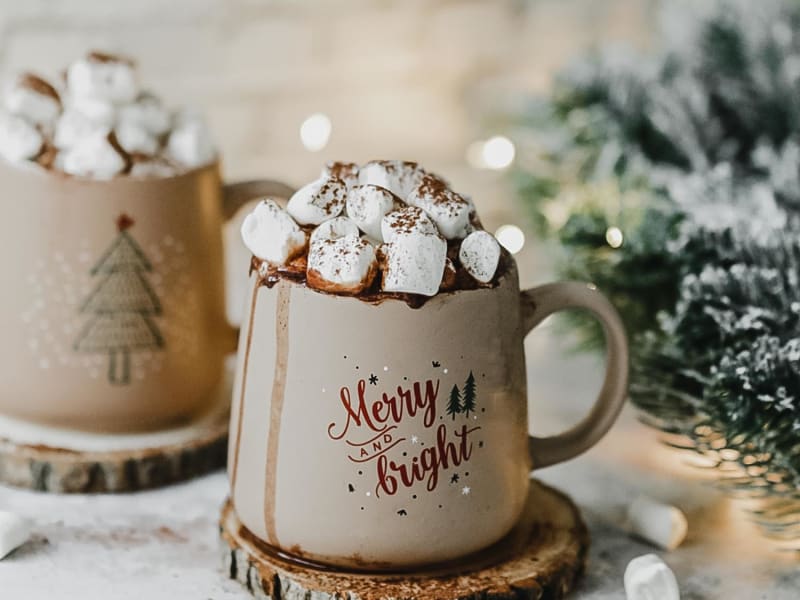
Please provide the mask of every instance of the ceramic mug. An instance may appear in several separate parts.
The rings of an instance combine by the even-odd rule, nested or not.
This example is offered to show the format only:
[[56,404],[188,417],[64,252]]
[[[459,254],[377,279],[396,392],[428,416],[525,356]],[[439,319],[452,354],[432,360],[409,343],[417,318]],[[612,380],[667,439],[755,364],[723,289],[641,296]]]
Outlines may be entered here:
[[21,167],[0,163],[2,218],[0,222],[0,262],[6,288],[0,299],[0,415],[68,428],[99,431],[133,431],[167,426],[207,406],[222,376],[225,354],[235,347],[235,330],[225,321],[224,281],[221,226],[246,201],[258,195],[287,194],[288,187],[267,181],[222,186],[218,163],[170,177],[144,179],[121,177],[103,182],[51,173],[35,166]]
[[[233,506],[241,523],[267,546],[303,560],[359,570],[399,570],[456,559],[488,547],[510,532],[520,517],[528,493],[530,470],[568,460],[594,445],[611,426],[625,402],[628,373],[628,349],[623,326],[614,308],[592,284],[555,283],[520,292],[514,261],[495,287],[438,294],[416,309],[395,298],[372,304],[354,297],[329,295],[283,279],[271,287],[253,272],[239,347],[239,360],[234,387],[228,466]],[[553,437],[540,438],[528,436],[527,400],[523,339],[540,321],[554,312],[569,308],[587,309],[603,324],[607,343],[607,368],[602,389],[589,415],[571,430]]]

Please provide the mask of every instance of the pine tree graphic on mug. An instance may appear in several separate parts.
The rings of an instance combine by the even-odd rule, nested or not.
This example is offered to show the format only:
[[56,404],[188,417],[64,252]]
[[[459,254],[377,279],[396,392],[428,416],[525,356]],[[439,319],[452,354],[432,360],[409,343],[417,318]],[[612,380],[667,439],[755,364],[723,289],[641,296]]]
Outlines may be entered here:
[[80,307],[80,312],[92,315],[74,344],[76,351],[93,354],[107,353],[109,357],[108,380],[111,384],[125,385],[130,383],[130,353],[163,348],[164,338],[152,318],[162,313],[161,304],[143,273],[152,271],[152,267],[138,243],[134,240],[129,231],[135,220],[123,213],[116,221],[118,235],[89,273],[102,278]]
[[476,382],[472,371],[470,371],[464,385],[463,390],[459,390],[458,386],[454,385],[450,393],[448,401],[446,405],[446,413],[451,416],[454,421],[457,414],[464,413],[468,418],[470,413],[475,411],[476,407]]

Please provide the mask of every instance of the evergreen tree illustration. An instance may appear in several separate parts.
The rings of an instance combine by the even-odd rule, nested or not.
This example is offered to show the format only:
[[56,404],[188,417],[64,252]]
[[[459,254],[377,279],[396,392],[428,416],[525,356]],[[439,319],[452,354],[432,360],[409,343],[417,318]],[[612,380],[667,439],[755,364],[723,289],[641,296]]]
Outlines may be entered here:
[[461,401],[460,392],[457,385],[454,385],[451,391],[448,403],[446,409],[447,414],[451,415],[454,421],[457,414],[461,412]]
[[152,318],[162,313],[160,302],[143,273],[152,271],[152,267],[141,248],[129,232],[135,221],[123,213],[116,221],[118,235],[91,271],[91,276],[101,276],[100,280],[81,306],[80,312],[91,315],[74,345],[77,351],[90,354],[109,354],[108,382],[117,385],[130,384],[130,356],[133,352],[159,349],[164,346],[164,339]]
[[470,412],[474,412],[476,405],[476,385],[473,373],[470,371],[469,375],[464,385],[462,410],[468,417]]

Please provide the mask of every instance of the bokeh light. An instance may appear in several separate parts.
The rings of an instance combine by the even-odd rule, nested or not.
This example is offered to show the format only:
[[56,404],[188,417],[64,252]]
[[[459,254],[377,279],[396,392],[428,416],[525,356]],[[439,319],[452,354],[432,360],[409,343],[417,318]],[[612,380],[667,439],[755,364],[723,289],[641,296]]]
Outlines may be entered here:
[[300,130],[300,138],[303,145],[307,150],[314,152],[320,151],[327,145],[331,135],[332,129],[332,124],[330,119],[327,115],[320,113],[315,113],[306,118],[301,125]]

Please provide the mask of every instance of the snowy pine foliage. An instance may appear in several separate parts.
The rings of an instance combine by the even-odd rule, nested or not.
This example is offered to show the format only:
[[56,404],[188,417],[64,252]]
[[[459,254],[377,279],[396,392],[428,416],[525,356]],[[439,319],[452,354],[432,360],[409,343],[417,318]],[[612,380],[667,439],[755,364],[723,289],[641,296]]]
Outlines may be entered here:
[[[800,510],[800,2],[770,0],[757,2],[722,0],[700,14],[694,4],[682,3],[665,17],[664,48],[646,57],[614,48],[574,64],[561,76],[550,102],[534,104],[523,117],[518,137],[521,167],[516,174],[522,196],[530,203],[543,230],[554,233],[566,249],[563,275],[592,280],[608,293],[622,313],[633,342],[634,372],[630,394],[655,426],[688,437],[694,449],[717,460],[720,467],[738,466],[735,484]],[[771,530],[791,539],[800,539],[800,521],[785,523],[767,511],[763,516]],[[596,343],[601,333],[589,321],[578,321],[587,343]],[[618,227],[625,237],[621,248],[612,248],[605,237],[609,227]]]

